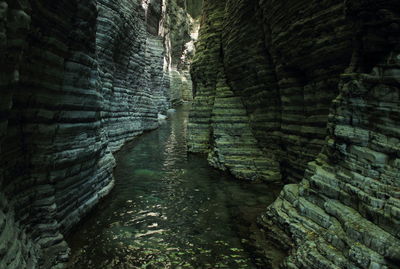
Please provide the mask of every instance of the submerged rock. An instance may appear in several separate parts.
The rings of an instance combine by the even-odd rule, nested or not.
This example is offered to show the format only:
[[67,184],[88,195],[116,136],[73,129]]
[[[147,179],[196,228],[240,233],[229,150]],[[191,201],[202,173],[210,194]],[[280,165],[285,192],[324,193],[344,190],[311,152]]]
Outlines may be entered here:
[[167,116],[162,114],[158,114],[158,120],[159,124],[165,123],[168,117]]
[[137,169],[133,172],[135,176],[144,177],[155,178],[159,178],[161,176],[160,172],[152,170],[146,169]]

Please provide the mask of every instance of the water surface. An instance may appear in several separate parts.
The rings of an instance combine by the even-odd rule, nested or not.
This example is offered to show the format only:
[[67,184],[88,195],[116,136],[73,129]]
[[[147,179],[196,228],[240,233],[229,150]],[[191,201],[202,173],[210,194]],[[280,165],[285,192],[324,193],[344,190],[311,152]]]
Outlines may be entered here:
[[250,184],[236,180],[227,174],[209,167],[204,157],[200,156],[186,155],[186,138],[189,106],[183,106],[164,124],[159,129],[143,135],[122,149],[117,155],[118,166],[115,171],[116,186],[109,196],[100,203],[67,240],[72,250],[70,268],[78,269],[179,268],[259,268],[255,264],[254,254],[247,246],[255,226],[256,218],[274,199],[278,192],[278,188],[262,184]]

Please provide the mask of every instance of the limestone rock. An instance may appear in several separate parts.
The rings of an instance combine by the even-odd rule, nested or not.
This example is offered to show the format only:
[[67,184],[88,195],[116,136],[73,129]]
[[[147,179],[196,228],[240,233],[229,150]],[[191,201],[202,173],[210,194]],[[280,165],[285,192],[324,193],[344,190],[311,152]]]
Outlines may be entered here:
[[[165,58],[171,58],[171,52],[165,47],[163,36],[159,35],[159,26],[162,22],[162,0],[151,0],[145,7],[143,1],[117,0],[62,0],[58,1],[4,0],[0,2],[0,224],[0,268],[59,268],[67,261],[69,252],[64,236],[112,189],[114,182],[112,174],[115,163],[113,153],[121,148],[125,143],[145,131],[159,127],[158,114],[165,114],[171,106],[169,88],[169,67],[165,62]],[[174,61],[179,61],[184,49],[174,47]],[[181,9],[176,9],[179,14],[187,14]],[[182,24],[191,22],[184,19]],[[172,12],[170,16],[178,16]]]
[[[283,181],[299,183],[286,185],[279,197],[258,220],[270,243],[289,254],[281,262],[280,268],[399,268],[400,263],[399,204],[399,67],[399,2],[390,0],[374,1],[332,1],[226,0],[222,1],[205,1],[199,40],[196,46],[197,53],[192,68],[195,97],[189,124],[189,151],[208,154],[211,165],[230,172],[239,178],[252,179],[257,174],[267,174],[267,180],[281,174]],[[265,165],[258,167],[252,164],[262,159]],[[235,173],[245,166],[247,170],[246,174]],[[267,259],[276,262],[272,256]]]
[[[382,105],[381,100],[376,97],[376,91],[382,91],[389,86],[383,82],[383,77],[364,74],[349,74],[342,77],[339,97],[335,99],[328,124],[330,131],[325,148],[316,160],[309,164],[303,181],[298,185],[287,185],[277,201],[269,207],[268,212],[259,221],[265,229],[271,231],[270,237],[282,242],[280,236],[291,237],[293,242],[283,246],[291,249],[290,256],[283,261],[286,268],[300,268],[304,266],[311,268],[370,268],[398,268],[400,262],[399,205],[399,168],[395,165],[398,151],[390,141],[397,142],[398,134],[386,131],[392,129],[387,121],[400,112],[397,99]],[[347,110],[358,111],[357,119],[347,122],[349,132],[342,132],[337,136],[335,124],[343,124],[344,114]],[[365,130],[369,135],[362,142],[354,135],[353,128]],[[348,89],[349,85],[370,89],[361,96],[352,94],[357,88]],[[380,115],[381,120],[388,123],[385,128],[378,128],[381,123],[368,120],[375,115]],[[398,94],[400,87],[390,87],[393,94]],[[279,228],[273,231],[268,228],[272,226]],[[388,65],[381,65],[381,69],[386,69]]]

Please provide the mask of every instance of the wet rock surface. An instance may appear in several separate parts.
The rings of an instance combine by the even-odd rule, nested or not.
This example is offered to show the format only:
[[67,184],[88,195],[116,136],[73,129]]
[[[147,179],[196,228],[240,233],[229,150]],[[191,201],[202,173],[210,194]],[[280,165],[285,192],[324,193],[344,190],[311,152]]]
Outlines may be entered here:
[[[189,12],[192,8],[192,4],[188,3],[188,1],[182,1],[168,0],[163,5],[162,25],[159,31],[164,41],[164,46],[166,49],[169,56],[165,59],[170,71],[169,73],[170,77],[169,85],[170,89],[170,100],[173,106],[177,106],[184,102],[192,101],[193,97],[192,90],[192,82],[189,70],[195,50],[194,49],[194,43],[197,38],[197,34],[199,25],[197,17],[192,17]],[[202,1],[196,0],[201,8],[202,5]]]
[[[68,260],[68,248],[63,236],[86,215],[101,198],[108,194],[114,184],[112,173],[115,165],[113,154],[127,142],[143,132],[158,127],[158,114],[165,114],[171,105],[169,93],[169,70],[164,60],[169,55],[158,32],[162,14],[162,1],[137,1],[115,0],[54,1],[4,0],[0,2],[0,228],[0,268],[59,268]],[[173,51],[178,54],[178,48]]]
[[[287,185],[277,200],[261,218],[260,222],[275,240],[292,249],[289,257],[283,262],[287,268],[299,268],[304,265],[315,268],[399,268],[400,262],[399,217],[397,213],[399,209],[399,190],[398,169],[396,165],[398,150],[398,137],[389,124],[383,127],[381,121],[371,122],[371,117],[378,115],[383,122],[390,123],[399,112],[398,98],[386,98],[399,95],[399,88],[391,86],[387,79],[384,74],[386,69],[397,53],[391,53],[385,62],[374,69],[372,74],[355,73],[342,75],[340,87],[340,95],[335,99],[328,123],[329,134],[326,141],[326,145],[315,161],[309,164],[304,178],[299,185]],[[357,117],[350,120],[346,115],[350,111],[357,111]],[[390,93],[385,90],[390,88]]]
[[[315,158],[321,149],[326,135],[326,124],[332,100],[338,93],[339,76],[349,64],[352,52],[352,37],[351,26],[345,20],[343,0],[319,5],[310,4],[306,1],[291,2],[250,0],[246,1],[226,0],[219,3],[205,2],[204,14],[196,55],[191,69],[197,96],[191,117],[190,151],[208,153],[219,149],[214,143],[217,139],[213,134],[233,125],[248,124],[251,129],[251,136],[258,141],[257,147],[263,151],[263,158],[269,162],[269,181],[277,180],[281,177],[286,181],[299,181],[302,177],[307,163]],[[212,112],[218,91],[218,77],[224,78],[226,85],[240,101],[248,116],[233,124],[213,127],[214,122]],[[247,166],[259,153],[243,158],[240,165]],[[265,170],[265,166],[257,169],[255,165],[250,165],[249,171]],[[228,163],[224,167],[232,170],[236,166]],[[227,102],[225,110],[228,118],[230,106]],[[244,147],[240,151],[244,154],[251,151]],[[232,120],[237,115],[232,114]]]
[[[64,237],[114,186],[113,171],[116,163],[113,154],[126,143],[145,131],[157,128],[173,105],[195,98],[189,124],[188,145],[190,151],[205,154],[210,164],[240,179],[269,182],[288,183],[277,199],[258,220],[259,230],[253,222],[250,242],[261,263],[270,263],[270,267],[298,268],[400,268],[399,142],[400,26],[399,0],[310,1],[246,0],[197,1],[193,0],[57,0],[0,0],[0,268],[61,268],[68,260],[69,252]],[[254,216],[250,202],[252,198],[245,196],[239,211]],[[201,25],[198,42],[194,31],[197,23]],[[204,15],[198,17],[202,6]]]
[[71,237],[67,240],[72,249],[70,269],[124,268],[261,268],[266,265],[252,252],[253,238],[257,233],[256,222],[257,216],[275,199],[280,190],[279,186],[273,186],[265,184],[253,184],[237,181],[232,177],[209,166],[205,158],[199,156],[187,155],[186,149],[187,121],[189,108],[181,107],[171,116],[169,121],[156,130],[142,136],[124,148],[117,156],[118,165],[115,171],[116,186],[110,194],[90,215]]
[[[208,153],[211,164],[235,175],[237,168],[244,167],[252,171],[243,178],[253,179],[252,174],[266,172],[271,181],[277,173],[284,181],[301,183],[286,185],[278,198],[258,220],[269,242],[273,242],[280,251],[266,248],[265,255],[271,267],[294,268],[400,268],[399,216],[398,169],[399,76],[398,72],[399,34],[397,25],[399,18],[399,4],[393,1],[370,2],[366,1],[241,1],[227,0],[218,2],[206,1],[197,52],[192,69],[196,95],[189,128],[189,149],[194,152]],[[260,150],[251,154],[247,147],[225,146],[222,140],[236,141],[245,136],[251,136],[244,141],[256,141],[256,147],[264,152],[263,160],[268,160],[269,167],[253,166]],[[243,156],[236,163],[228,163],[229,158],[239,154]],[[231,105],[234,98],[241,104]],[[279,254],[287,251],[287,257]],[[231,132],[236,127],[241,131]]]

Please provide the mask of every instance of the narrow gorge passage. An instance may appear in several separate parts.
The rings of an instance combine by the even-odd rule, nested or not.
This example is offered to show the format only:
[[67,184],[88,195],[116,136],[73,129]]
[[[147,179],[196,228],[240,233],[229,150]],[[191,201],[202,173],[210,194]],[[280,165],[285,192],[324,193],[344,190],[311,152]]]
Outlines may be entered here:
[[[0,0],[0,269],[102,269],[115,268],[194,269],[235,268],[290,269],[400,269],[400,0]],[[164,124],[168,112],[179,107],[178,111]]]
[[117,167],[115,171],[116,184],[113,190],[67,240],[72,250],[70,269],[148,268],[257,268],[254,262],[254,253],[249,252],[250,228],[254,230],[257,216],[270,204],[274,201],[280,189],[274,185],[245,183],[236,180],[227,174],[211,168],[203,156],[186,155],[186,141],[189,105],[185,105],[178,109],[171,119],[156,130],[143,135],[122,149],[117,155]]

